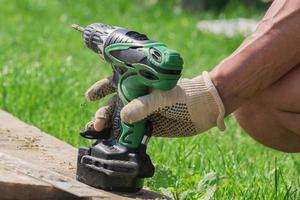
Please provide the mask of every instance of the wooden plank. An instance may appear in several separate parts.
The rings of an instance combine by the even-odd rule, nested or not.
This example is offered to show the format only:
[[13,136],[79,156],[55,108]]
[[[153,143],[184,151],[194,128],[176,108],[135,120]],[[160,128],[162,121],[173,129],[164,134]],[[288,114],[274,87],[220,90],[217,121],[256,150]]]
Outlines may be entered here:
[[47,188],[39,186],[26,185],[22,184],[16,184],[10,185],[6,183],[2,186],[0,183],[0,196],[1,200],[83,200],[85,199],[74,197],[74,196],[56,189],[54,188],[50,190]]
[[3,165],[0,165],[0,183],[2,183],[1,187],[2,186],[6,183],[11,185],[16,184],[30,185],[34,186],[47,187],[52,188],[52,186],[51,185],[46,183],[30,177],[16,172],[11,170],[12,169],[7,169],[7,166]]
[[[19,120],[8,113],[0,110],[0,151],[28,162],[36,166],[41,167],[67,177],[75,180],[76,171],[77,149],[41,131],[35,127],[29,125]],[[111,199],[121,200],[124,199],[169,199],[168,197],[152,192],[146,189],[134,194],[114,193],[92,188],[99,193],[98,194],[107,196]],[[91,188],[88,185],[84,187]]]
[[1,200],[25,200],[23,199],[38,200],[42,199],[45,200],[49,200],[54,199],[58,200],[77,199],[74,196],[62,191],[58,190],[51,185],[46,183],[30,177],[5,168],[4,165],[0,165],[0,194]]
[[28,176],[37,180],[40,182],[44,182],[56,188],[65,192],[69,193],[74,196],[83,198],[86,197],[97,197],[103,199],[108,198],[106,195],[102,194],[98,191],[93,188],[87,187],[82,183],[78,182],[73,179],[62,175],[46,169],[40,166],[36,166],[32,164],[12,156],[0,152],[0,163],[1,167],[8,171],[12,171],[22,175]]

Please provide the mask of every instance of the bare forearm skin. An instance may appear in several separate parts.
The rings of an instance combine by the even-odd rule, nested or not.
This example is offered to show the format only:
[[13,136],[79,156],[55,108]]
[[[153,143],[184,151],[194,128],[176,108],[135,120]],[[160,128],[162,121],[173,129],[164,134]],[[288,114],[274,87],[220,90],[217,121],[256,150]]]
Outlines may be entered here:
[[210,74],[211,78],[217,89],[223,101],[227,115],[231,113],[245,102],[261,92],[263,90],[274,83],[300,62],[300,0],[275,0],[270,8],[260,23],[256,31],[244,41],[242,45],[230,56],[221,62]]

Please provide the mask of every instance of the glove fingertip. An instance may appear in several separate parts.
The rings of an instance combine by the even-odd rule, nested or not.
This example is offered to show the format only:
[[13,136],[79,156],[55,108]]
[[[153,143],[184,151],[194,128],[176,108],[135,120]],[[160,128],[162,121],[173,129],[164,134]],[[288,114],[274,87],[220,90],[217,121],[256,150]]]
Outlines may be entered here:
[[128,110],[126,106],[121,110],[120,114],[121,120],[125,122],[126,123],[131,124],[135,122],[135,121],[132,120],[132,115],[129,109]]
[[130,102],[122,109],[120,114],[123,121],[130,124],[135,122],[140,121],[144,119],[154,111],[155,106],[153,102],[155,101],[155,96],[153,96],[150,94],[135,99]]
[[93,125],[95,130],[99,132],[100,131],[104,129],[105,128],[106,120],[105,119],[97,118],[94,123]]
[[139,100],[133,100],[122,109],[120,113],[121,119],[126,123],[132,124],[133,123],[141,120],[145,117],[142,115],[141,116],[143,109],[143,105],[139,104],[138,101]]
[[85,95],[84,95],[86,99],[86,100],[91,101],[92,101],[92,99],[90,95],[89,91],[85,92]]

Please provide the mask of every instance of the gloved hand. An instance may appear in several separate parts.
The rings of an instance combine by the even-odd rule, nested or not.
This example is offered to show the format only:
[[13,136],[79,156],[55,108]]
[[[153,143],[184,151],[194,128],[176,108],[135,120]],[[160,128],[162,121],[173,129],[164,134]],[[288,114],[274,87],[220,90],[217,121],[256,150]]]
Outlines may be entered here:
[[[105,128],[109,126],[111,121],[110,119],[113,114],[117,96],[116,95],[111,98],[107,104],[97,110],[94,117],[91,121],[86,124],[85,129],[88,130],[93,130],[100,131]],[[113,86],[112,77],[108,77],[95,83],[86,91],[85,96],[87,100],[91,101],[95,101],[115,92],[116,90],[117,89]]]
[[[225,130],[224,119],[225,110],[221,99],[207,72],[203,72],[203,74],[193,79],[180,79],[175,87],[169,91],[164,91],[153,89],[150,94],[134,99],[121,110],[121,118],[127,123],[133,123],[146,118],[152,122],[153,126],[152,136],[171,137],[190,136],[207,130],[217,125],[220,130]],[[97,132],[108,126],[113,112],[113,108],[115,104],[115,98],[112,98],[107,105],[101,108],[96,112],[94,120],[88,124],[87,128],[94,128]],[[86,93],[86,99],[93,101],[99,99],[106,95],[114,92],[111,76],[94,84]]]

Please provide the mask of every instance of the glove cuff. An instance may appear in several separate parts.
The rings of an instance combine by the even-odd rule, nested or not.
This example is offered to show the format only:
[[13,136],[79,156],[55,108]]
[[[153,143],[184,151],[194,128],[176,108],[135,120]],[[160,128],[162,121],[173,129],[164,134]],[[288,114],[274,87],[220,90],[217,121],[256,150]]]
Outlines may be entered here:
[[226,128],[224,121],[225,112],[225,108],[221,98],[209,75],[207,71],[204,71],[202,74],[204,81],[206,84],[208,88],[210,93],[213,97],[218,107],[219,113],[218,117],[217,118],[217,124],[218,128],[222,131],[224,131]]
[[[225,126],[224,122],[225,108],[216,88],[215,87],[210,78],[208,72],[204,71],[201,76],[196,77],[191,80],[184,80],[180,83],[184,88],[186,92],[186,100],[188,105],[189,113],[190,111],[192,121],[196,124],[196,127],[201,127],[201,130],[197,131],[204,131],[214,126],[218,126],[219,130],[224,131],[226,127]],[[204,119],[199,119],[199,112],[209,113]]]

